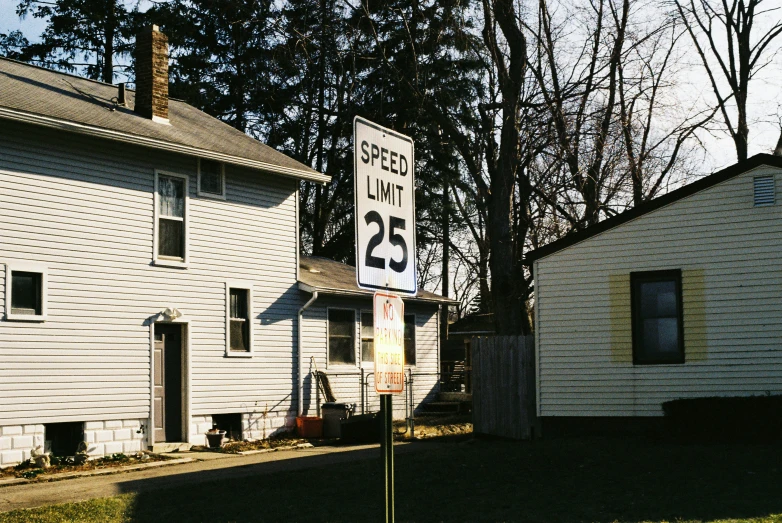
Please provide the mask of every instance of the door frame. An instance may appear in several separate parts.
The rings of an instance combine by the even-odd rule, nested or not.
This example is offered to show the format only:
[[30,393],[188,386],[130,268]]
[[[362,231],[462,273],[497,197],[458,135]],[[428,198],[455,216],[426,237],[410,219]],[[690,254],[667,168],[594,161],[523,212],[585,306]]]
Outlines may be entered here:
[[182,360],[183,364],[182,389],[182,435],[185,443],[191,443],[190,424],[191,400],[191,341],[192,323],[189,319],[181,318],[170,320],[166,319],[162,314],[158,314],[154,321],[150,322],[150,346],[149,350],[150,364],[150,387],[148,428],[147,432],[148,446],[152,446],[155,442],[154,425],[154,374],[155,370],[154,363],[154,333],[156,324],[174,324],[184,326],[182,338]]

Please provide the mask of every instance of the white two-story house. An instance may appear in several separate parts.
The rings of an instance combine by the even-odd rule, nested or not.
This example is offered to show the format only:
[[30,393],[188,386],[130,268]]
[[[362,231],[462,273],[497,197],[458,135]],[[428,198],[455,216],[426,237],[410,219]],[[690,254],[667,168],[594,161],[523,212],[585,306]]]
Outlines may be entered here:
[[[312,288],[299,288],[298,189],[302,180],[325,183],[330,179],[183,102],[168,98],[167,38],[153,26],[138,38],[136,91],[0,58],[0,303],[0,468],[28,459],[31,450],[47,443],[55,453],[73,453],[75,444],[86,440],[91,456],[135,451],[162,443],[201,443],[212,424],[241,423],[241,437],[255,439],[293,425],[294,416],[302,413],[302,389],[308,368],[300,364],[299,311],[311,297]],[[308,339],[308,355],[328,353],[326,332],[319,340]]]

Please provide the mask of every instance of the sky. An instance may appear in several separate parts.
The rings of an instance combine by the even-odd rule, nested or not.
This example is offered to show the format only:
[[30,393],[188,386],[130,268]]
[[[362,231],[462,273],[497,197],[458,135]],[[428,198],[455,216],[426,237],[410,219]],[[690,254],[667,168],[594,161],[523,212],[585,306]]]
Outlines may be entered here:
[[[782,52],[772,58],[772,63],[767,67],[752,81],[748,105],[748,110],[750,121],[750,140],[749,149],[750,155],[761,153],[772,153],[780,136],[782,116]],[[735,147],[731,139],[723,133],[710,134],[702,132],[699,136],[704,144],[706,151],[700,175],[704,175],[736,162]],[[29,40],[35,41],[45,28],[45,21],[28,16],[24,20],[20,20],[15,11],[19,0],[0,0],[0,33],[20,29]],[[681,98],[687,100],[711,96],[709,83],[700,65],[699,59],[693,51],[691,58],[691,65],[678,83]],[[782,0],[768,0],[769,7],[782,7]],[[142,10],[145,4],[148,0],[142,0]]]

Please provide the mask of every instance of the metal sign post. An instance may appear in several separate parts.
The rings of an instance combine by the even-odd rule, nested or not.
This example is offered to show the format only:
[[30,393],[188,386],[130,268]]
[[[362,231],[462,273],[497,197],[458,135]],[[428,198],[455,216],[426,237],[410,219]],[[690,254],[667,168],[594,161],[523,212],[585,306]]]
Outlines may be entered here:
[[354,120],[354,177],[357,283],[360,288],[375,290],[374,307],[375,388],[380,397],[380,414],[382,422],[381,451],[384,470],[385,522],[394,522],[393,394],[402,394],[404,386],[404,304],[397,294],[416,295],[417,291],[414,179],[414,149],[412,139],[357,116]]
[[374,293],[373,316],[374,320],[375,376],[375,389],[381,400],[381,410],[380,414],[382,422],[381,449],[384,466],[385,496],[385,513],[387,522],[394,522],[394,468],[393,445],[393,394],[403,393],[404,382],[404,304],[400,296],[378,291]]

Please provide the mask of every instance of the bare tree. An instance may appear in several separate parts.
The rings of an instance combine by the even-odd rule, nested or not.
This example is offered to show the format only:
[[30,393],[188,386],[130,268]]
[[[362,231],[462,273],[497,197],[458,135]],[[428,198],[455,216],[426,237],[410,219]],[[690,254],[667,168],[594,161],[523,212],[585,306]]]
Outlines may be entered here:
[[[741,161],[747,159],[749,128],[748,124],[747,105],[750,80],[764,67],[769,64],[776,51],[771,48],[772,43],[782,32],[782,24],[777,13],[775,22],[757,38],[753,31],[760,21],[772,16],[779,8],[762,9],[763,0],[674,0],[677,11],[686,27],[707,74],[717,102],[717,107],[722,115],[727,131],[735,143],[737,159]],[[723,82],[727,82],[727,87],[722,86]]]

